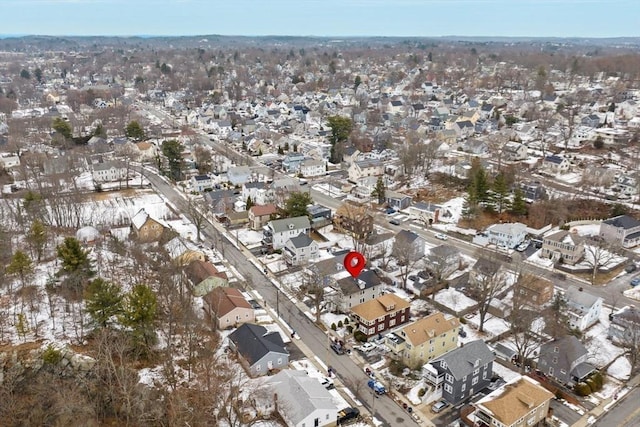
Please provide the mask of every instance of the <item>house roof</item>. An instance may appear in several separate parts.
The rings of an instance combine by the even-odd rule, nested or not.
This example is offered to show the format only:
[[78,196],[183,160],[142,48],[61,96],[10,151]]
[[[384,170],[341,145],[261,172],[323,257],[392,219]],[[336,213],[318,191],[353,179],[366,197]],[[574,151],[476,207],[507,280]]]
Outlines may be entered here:
[[619,215],[621,216],[613,217],[602,222],[617,228],[629,229],[634,228],[640,226],[640,221],[628,215]]
[[483,340],[476,340],[465,344],[447,353],[433,361],[432,364],[441,366],[441,362],[445,362],[448,370],[455,379],[460,380],[465,376],[471,374],[477,367],[485,365],[495,360],[495,356]]
[[229,335],[229,339],[233,342],[241,355],[252,365],[256,363],[266,355],[271,352],[283,354],[288,356],[288,352],[284,346],[284,343],[279,333],[274,331],[270,332],[264,327],[259,325],[245,323]]
[[200,260],[194,260],[186,267],[185,272],[190,281],[195,285],[210,277],[218,277],[223,279],[227,279],[226,273],[217,271],[214,265],[209,262]]
[[142,208],[132,217],[131,221],[133,226],[136,230],[140,230],[141,227],[145,224],[148,219],[155,221],[162,226],[165,227],[165,225],[160,221],[151,218],[144,208]]
[[252,309],[252,306],[247,301],[238,289],[227,287],[217,287],[203,297],[203,299],[216,314],[219,317],[225,316],[237,308]]
[[278,397],[279,401],[285,402],[284,406],[286,409],[282,415],[289,421],[288,425],[298,425],[306,418],[316,410],[335,410],[336,414],[339,408],[334,404],[331,393],[327,391],[317,378],[310,377],[303,371],[286,369],[281,371],[267,381],[273,388]]
[[302,248],[310,246],[314,241],[308,235],[304,233],[301,233],[297,236],[289,239],[292,244],[295,248]]
[[310,228],[310,224],[308,216],[298,216],[300,217],[287,218],[275,220],[270,221],[271,227],[274,233],[283,232],[289,230],[299,230],[306,229]]
[[523,279],[516,281],[516,286],[524,288],[538,293],[542,293],[550,288],[553,289],[553,283],[550,281],[541,277],[528,275],[524,277],[520,276]]
[[420,236],[413,232],[408,230],[400,230],[396,235],[396,239],[402,240],[408,242],[408,243],[412,243],[418,239],[420,238]]
[[554,397],[552,393],[544,388],[536,381],[528,377],[518,377],[497,390],[486,396],[476,403],[478,406],[486,408],[492,414],[493,418],[505,425],[512,425],[519,419],[527,415],[530,411],[546,402]]
[[194,244],[190,241],[183,239],[180,237],[175,237],[165,244],[164,247],[167,252],[172,259],[175,259],[186,253],[190,251],[199,252],[199,248]]
[[444,333],[460,327],[460,323],[457,318],[454,317],[447,319],[442,312],[435,312],[430,315],[416,321],[402,328],[403,336],[409,343],[415,346],[420,345]]
[[459,255],[460,251],[455,247],[451,245],[443,244],[430,249],[430,255],[437,258],[447,258],[455,255]]
[[[571,367],[574,362],[588,354],[588,352],[584,345],[574,335],[568,335],[543,344],[540,348],[539,359],[539,365],[546,365],[554,367],[554,370],[563,370],[568,373],[571,371]],[[552,363],[553,358],[557,358],[557,363]],[[556,376],[560,376],[560,372],[556,372]],[[558,351],[554,351],[557,347]]]
[[576,233],[571,233],[566,230],[560,230],[544,237],[544,240],[548,240],[556,242],[561,242],[565,244],[571,243],[575,246],[581,243],[583,239],[581,236]]
[[273,204],[268,204],[264,205],[255,205],[250,208],[250,210],[254,216],[259,217],[257,216],[262,216],[274,214],[277,212],[277,207]]
[[380,285],[382,282],[376,273],[371,270],[363,270],[356,279],[350,276],[343,278],[337,281],[337,284],[345,296],[351,295],[364,289],[368,289]]
[[574,286],[570,286],[565,292],[564,296],[568,304],[575,308],[576,307],[584,307],[585,310],[589,310],[599,300],[603,299],[586,292],[580,290]]
[[441,209],[441,205],[434,204],[429,202],[429,203],[418,202],[411,206],[411,208],[422,211],[429,212],[434,212],[439,209]]
[[374,320],[383,316],[388,313],[403,310],[410,306],[409,302],[392,293],[389,293],[372,300],[362,303],[351,308],[351,311],[363,319],[368,320]]
[[544,160],[547,162],[553,163],[556,164],[561,164],[565,159],[556,155],[552,155],[550,156],[546,156]]

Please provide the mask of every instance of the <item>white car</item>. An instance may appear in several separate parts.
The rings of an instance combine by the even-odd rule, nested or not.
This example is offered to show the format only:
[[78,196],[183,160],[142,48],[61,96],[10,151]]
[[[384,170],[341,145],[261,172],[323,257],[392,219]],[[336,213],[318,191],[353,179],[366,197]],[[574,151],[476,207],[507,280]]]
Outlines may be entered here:
[[444,234],[440,233],[436,233],[435,236],[438,239],[443,240],[447,240],[448,238],[448,236]]
[[334,388],[335,386],[333,380],[332,380],[329,378],[325,377],[320,380],[321,384],[322,385],[328,390],[330,390]]
[[376,345],[372,343],[368,342],[358,348],[361,352],[366,353],[376,348]]

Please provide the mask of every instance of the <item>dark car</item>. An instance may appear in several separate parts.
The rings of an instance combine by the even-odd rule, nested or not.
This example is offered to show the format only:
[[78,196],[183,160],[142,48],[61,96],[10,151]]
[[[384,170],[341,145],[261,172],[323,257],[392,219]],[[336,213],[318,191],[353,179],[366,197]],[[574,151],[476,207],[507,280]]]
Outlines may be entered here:
[[393,219],[389,220],[389,223],[393,225],[399,226],[400,225],[400,221],[396,219]]
[[360,413],[359,409],[351,407],[349,407],[342,410],[338,413],[338,418],[337,422],[340,424],[344,423],[348,421],[357,419],[360,415]]
[[630,264],[625,268],[625,272],[630,273],[631,273],[637,270],[637,268],[636,264]]
[[339,355],[343,355],[344,354],[344,350],[342,346],[339,343],[333,342],[330,346],[333,351],[337,354]]

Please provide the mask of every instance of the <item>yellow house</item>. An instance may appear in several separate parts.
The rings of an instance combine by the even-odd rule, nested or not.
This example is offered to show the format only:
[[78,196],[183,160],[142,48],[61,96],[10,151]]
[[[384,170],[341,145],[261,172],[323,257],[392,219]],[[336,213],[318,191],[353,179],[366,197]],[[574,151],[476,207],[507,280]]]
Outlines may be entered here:
[[153,219],[143,208],[132,218],[131,228],[138,240],[142,242],[147,242],[158,241],[167,227],[158,220]]
[[393,334],[387,335],[387,346],[410,368],[415,369],[428,362],[456,348],[458,344],[458,335],[460,328],[460,323],[456,317],[446,318],[442,312],[437,312],[407,325]]

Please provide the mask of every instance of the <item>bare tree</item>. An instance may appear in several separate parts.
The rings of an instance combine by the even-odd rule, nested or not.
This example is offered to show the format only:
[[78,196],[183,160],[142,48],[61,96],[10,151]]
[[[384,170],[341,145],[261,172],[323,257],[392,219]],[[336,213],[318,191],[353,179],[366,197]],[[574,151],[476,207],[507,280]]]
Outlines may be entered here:
[[206,228],[208,221],[206,215],[208,210],[199,195],[194,197],[189,197],[187,205],[187,214],[191,220],[195,227],[197,232],[197,241],[200,242],[203,229]]
[[367,259],[369,259],[369,248],[366,244],[366,240],[373,230],[373,216],[369,213],[369,209],[364,205],[348,202],[344,202],[337,210],[334,219],[334,226],[337,231],[351,236],[354,250],[361,253]]
[[300,285],[297,291],[299,298],[310,298],[315,314],[315,322],[320,325],[322,312],[328,308],[331,302],[328,296],[327,290],[331,287],[333,279],[326,271],[321,271],[317,265],[313,265],[303,269]]
[[[532,357],[535,350],[539,344],[538,340],[539,334],[542,332],[543,322],[534,322],[540,315],[536,307],[532,305],[526,292],[518,292],[521,290],[517,284],[514,288],[509,315],[505,318],[510,325],[510,330],[513,341],[515,345],[521,372],[523,372],[527,361]],[[519,285],[526,285],[526,282],[534,282],[537,278],[533,276],[525,274],[521,274],[518,279]]]
[[419,245],[415,244],[415,240],[411,239],[410,233],[401,233],[396,236],[392,249],[392,255],[396,260],[399,267],[401,282],[402,280],[402,288],[406,289],[408,277],[411,271],[415,269],[424,254],[419,252]]
[[619,256],[615,253],[617,249],[615,246],[600,239],[597,240],[593,239],[585,243],[585,254],[584,261],[591,269],[590,281],[592,285],[596,284],[598,274],[601,268],[606,266]]
[[492,256],[489,258],[480,257],[474,266],[469,279],[469,291],[472,296],[478,303],[478,309],[480,318],[479,331],[483,332],[487,313],[491,303],[494,299],[506,285],[507,279],[506,273],[499,262]]

